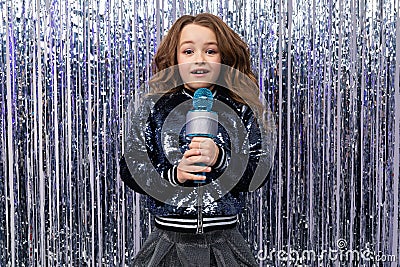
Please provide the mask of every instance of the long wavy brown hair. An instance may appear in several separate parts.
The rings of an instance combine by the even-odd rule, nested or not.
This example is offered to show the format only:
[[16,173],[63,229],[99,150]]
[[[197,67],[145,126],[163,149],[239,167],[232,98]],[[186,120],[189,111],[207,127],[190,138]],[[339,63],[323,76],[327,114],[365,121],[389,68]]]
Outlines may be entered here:
[[182,85],[182,81],[178,69],[174,67],[178,65],[177,58],[177,50],[182,30],[187,24],[195,24],[206,27],[214,31],[221,56],[221,73],[218,82],[222,87],[226,94],[236,101],[250,106],[257,117],[263,121],[265,109],[259,98],[260,93],[257,79],[251,69],[250,60],[250,54],[247,44],[241,39],[239,35],[235,32],[221,19],[217,16],[207,13],[203,13],[195,16],[185,15],[179,18],[172,26],[160,44],[153,59],[152,68],[153,76],[150,82],[151,92],[156,94],[161,93],[174,92],[180,89],[178,85]]

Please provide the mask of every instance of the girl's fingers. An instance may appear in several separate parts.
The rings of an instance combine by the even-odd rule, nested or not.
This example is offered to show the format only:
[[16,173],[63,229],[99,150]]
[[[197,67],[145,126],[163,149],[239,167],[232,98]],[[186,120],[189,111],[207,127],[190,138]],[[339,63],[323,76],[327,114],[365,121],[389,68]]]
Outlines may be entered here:
[[184,156],[188,158],[188,157],[197,156],[201,155],[201,151],[197,149],[191,149],[186,151],[185,150]]
[[202,137],[196,136],[198,137],[193,137],[191,140],[191,142],[200,142],[204,141],[211,138],[206,137]]
[[191,164],[197,164],[202,163],[206,164],[210,161],[210,157],[202,155],[200,156],[194,156],[187,158],[187,161]]
[[191,141],[190,145],[189,143],[189,148],[192,149],[196,149],[205,148],[209,147],[209,143],[211,142],[214,143],[214,141],[212,139],[204,137],[194,137]]
[[205,180],[206,178],[206,176],[205,175],[195,174],[185,171],[178,167],[178,180],[182,183],[188,180]]
[[190,173],[185,172],[184,174],[184,178],[188,180],[205,180],[206,178],[206,176],[202,175],[198,175]]
[[207,165],[209,165],[211,158],[208,154],[210,154],[206,151],[204,151],[204,153],[198,150],[192,151],[189,150],[184,153],[184,156],[189,163],[190,161],[190,164],[203,163]]
[[210,172],[211,172],[211,167],[205,166],[191,165],[179,164],[178,168],[182,171],[190,173]]

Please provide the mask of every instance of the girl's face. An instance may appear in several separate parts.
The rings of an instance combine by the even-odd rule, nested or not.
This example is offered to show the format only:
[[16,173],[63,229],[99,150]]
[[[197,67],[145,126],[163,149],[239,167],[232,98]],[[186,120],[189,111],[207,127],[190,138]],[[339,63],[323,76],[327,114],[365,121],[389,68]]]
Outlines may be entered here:
[[210,29],[206,27],[194,24],[189,24],[182,29],[177,49],[177,59],[180,75],[186,88],[193,91],[199,88],[207,87],[212,91],[213,84],[219,76],[220,70],[221,57],[215,33]]

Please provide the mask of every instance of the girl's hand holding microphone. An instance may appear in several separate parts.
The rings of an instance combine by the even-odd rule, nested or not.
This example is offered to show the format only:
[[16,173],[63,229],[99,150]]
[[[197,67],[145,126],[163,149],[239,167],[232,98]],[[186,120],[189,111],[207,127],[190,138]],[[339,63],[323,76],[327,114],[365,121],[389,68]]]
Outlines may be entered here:
[[184,154],[177,168],[177,178],[180,183],[183,183],[188,180],[199,180],[201,181],[207,178],[203,175],[199,175],[195,173],[211,172],[211,168],[216,162],[218,157],[219,151],[218,147],[215,143],[211,138],[203,137],[194,137],[189,145],[189,149]]

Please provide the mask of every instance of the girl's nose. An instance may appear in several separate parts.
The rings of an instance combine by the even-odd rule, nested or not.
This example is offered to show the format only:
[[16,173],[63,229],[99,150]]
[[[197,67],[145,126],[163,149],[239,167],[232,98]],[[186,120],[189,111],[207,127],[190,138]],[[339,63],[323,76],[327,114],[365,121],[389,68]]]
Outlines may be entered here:
[[199,64],[204,63],[205,63],[205,58],[203,53],[202,52],[198,52],[197,54],[196,52],[195,63]]

